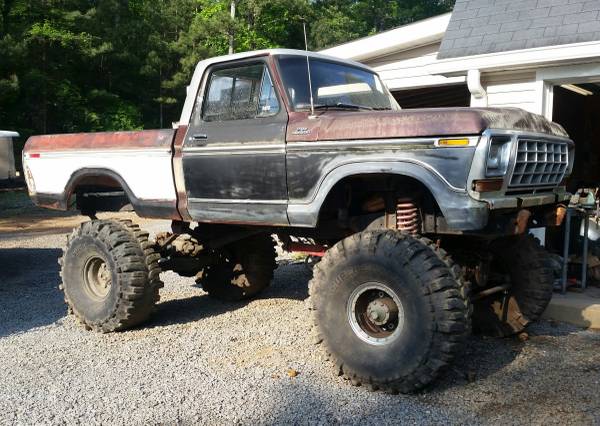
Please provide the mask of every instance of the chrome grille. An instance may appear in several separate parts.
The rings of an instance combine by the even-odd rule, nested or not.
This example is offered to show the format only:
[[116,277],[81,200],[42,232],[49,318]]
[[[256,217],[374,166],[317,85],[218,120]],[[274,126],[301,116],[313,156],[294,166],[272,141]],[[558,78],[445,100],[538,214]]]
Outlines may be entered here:
[[518,144],[515,166],[510,181],[509,187],[556,186],[562,181],[568,166],[568,148],[566,143],[545,140],[519,139]]

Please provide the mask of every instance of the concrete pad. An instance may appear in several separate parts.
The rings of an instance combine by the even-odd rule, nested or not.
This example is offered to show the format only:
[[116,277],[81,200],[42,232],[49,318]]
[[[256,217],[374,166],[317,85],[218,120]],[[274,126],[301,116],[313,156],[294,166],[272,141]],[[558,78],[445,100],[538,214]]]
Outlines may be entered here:
[[554,294],[553,298],[543,315],[543,318],[569,323],[578,326],[587,328],[600,330],[600,289],[596,288],[590,288],[583,292],[578,292],[568,291],[565,295],[559,294]]

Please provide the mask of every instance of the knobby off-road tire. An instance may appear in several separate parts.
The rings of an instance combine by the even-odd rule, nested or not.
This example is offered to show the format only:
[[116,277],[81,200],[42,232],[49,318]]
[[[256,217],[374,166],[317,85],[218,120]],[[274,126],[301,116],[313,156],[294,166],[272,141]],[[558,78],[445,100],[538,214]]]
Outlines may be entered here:
[[130,221],[96,220],[84,223],[73,231],[69,238],[62,257],[58,262],[61,266],[62,288],[68,308],[86,328],[101,332],[110,332],[123,330],[142,323],[150,316],[155,304],[159,299],[159,290],[163,285],[159,278],[160,270],[158,265],[159,255],[155,253],[148,239],[148,234]]
[[345,375],[355,385],[365,385],[374,390],[381,389],[391,393],[416,391],[431,383],[452,360],[470,331],[470,310],[467,286],[448,254],[427,240],[391,231],[368,231],[351,236],[332,247],[315,267],[309,290],[312,310],[318,341],[322,342],[335,363],[339,373]]
[[474,327],[478,332],[495,336],[509,336],[523,331],[528,324],[539,319],[551,300],[552,296],[554,280],[554,271],[551,256],[532,235],[523,235],[512,237],[506,237],[493,242],[491,248],[493,255],[492,272],[505,273],[510,276],[511,287],[506,297],[502,292],[475,302],[473,320]]
[[276,267],[276,258],[275,243],[270,236],[261,234],[241,240],[213,253],[219,260],[215,263],[204,268],[195,280],[211,296],[224,301],[238,301],[252,298],[269,286],[273,278]]

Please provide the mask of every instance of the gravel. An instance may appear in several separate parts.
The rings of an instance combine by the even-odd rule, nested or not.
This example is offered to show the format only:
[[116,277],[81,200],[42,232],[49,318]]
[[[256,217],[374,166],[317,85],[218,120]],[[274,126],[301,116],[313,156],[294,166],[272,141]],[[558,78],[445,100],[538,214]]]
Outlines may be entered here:
[[[190,280],[168,272],[162,275],[165,284],[156,313],[144,327],[121,333],[103,335],[85,331],[67,314],[59,288],[57,259],[66,236],[23,234],[0,239],[0,424],[153,424],[157,423],[324,424],[378,424],[417,423],[472,424],[505,423],[562,424],[567,423],[600,424],[600,333],[585,331],[562,324],[543,322],[531,327],[529,340],[471,338],[458,362],[430,389],[422,394],[393,396],[354,387],[337,375],[321,348],[312,343],[306,302],[309,273],[303,264],[281,264],[271,288],[259,299],[246,303],[223,303],[212,300]],[[146,224],[156,231],[162,224]],[[299,374],[290,378],[289,369]]]

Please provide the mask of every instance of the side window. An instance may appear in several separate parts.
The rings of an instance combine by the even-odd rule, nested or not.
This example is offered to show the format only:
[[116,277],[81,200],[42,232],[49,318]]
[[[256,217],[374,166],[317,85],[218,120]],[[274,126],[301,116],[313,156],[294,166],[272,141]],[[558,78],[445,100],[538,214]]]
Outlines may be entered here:
[[279,112],[280,107],[270,75],[267,69],[265,67],[263,75],[261,92],[259,102],[258,116],[263,117],[275,115]]
[[270,76],[264,64],[254,64],[226,69],[221,69],[213,72],[210,77],[208,91],[205,99],[202,116],[204,121],[222,121],[248,119],[273,115],[279,111],[279,106]]

